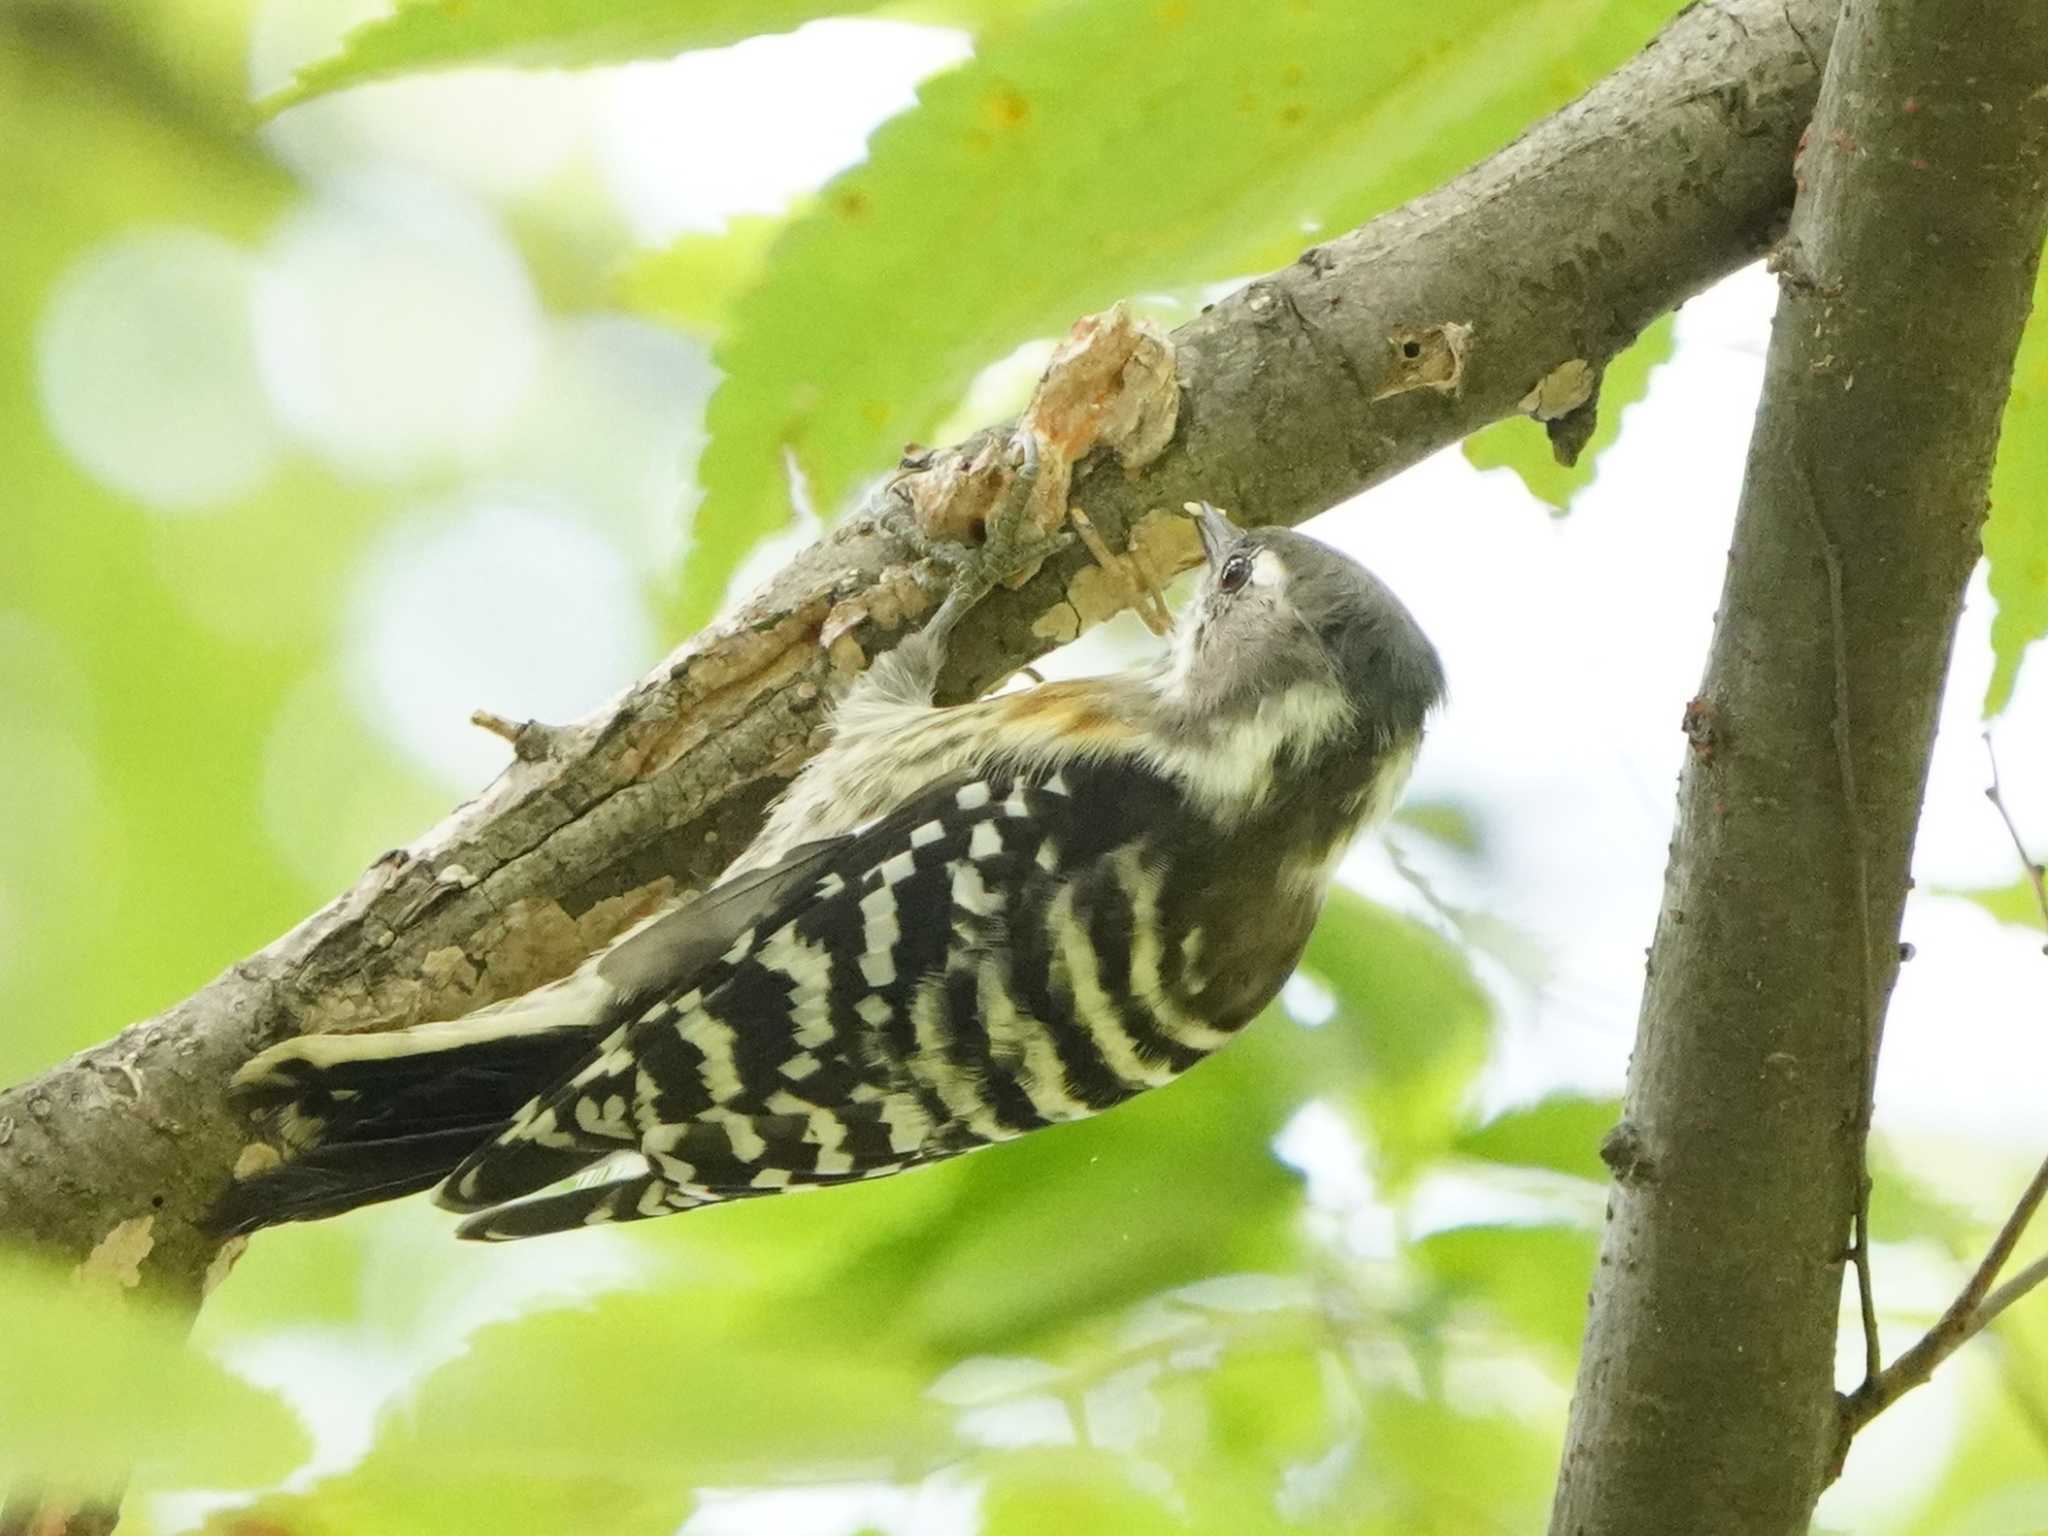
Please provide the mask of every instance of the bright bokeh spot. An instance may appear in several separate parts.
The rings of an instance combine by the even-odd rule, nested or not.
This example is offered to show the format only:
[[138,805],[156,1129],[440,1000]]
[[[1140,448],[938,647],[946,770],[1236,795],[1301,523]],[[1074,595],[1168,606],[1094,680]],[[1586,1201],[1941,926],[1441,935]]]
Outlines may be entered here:
[[487,212],[445,187],[398,172],[380,171],[338,179],[284,222],[268,248],[256,306],[256,342],[265,379],[286,422],[342,472],[395,481],[482,461],[531,387],[544,332],[538,302],[519,254]]
[[276,465],[281,443],[259,380],[251,342],[249,299],[254,264],[242,250],[219,237],[196,230],[156,229],[125,234],[84,253],[60,279],[44,314],[36,350],[42,405],[53,433],[77,462],[104,485],[165,514],[203,512],[257,489]]
[[348,693],[363,716],[415,763],[457,789],[474,790],[506,763],[507,746],[469,723],[470,712],[483,707],[506,717],[560,721],[582,715],[633,681],[654,657],[655,634],[636,572],[613,546],[568,512],[528,495],[479,493],[408,521],[374,545],[352,577],[342,662]]
[[700,346],[674,332],[622,314],[567,317],[552,326],[537,382],[508,436],[499,467],[506,476],[562,495],[626,550],[638,568],[651,572],[671,569],[680,547],[687,474],[703,445],[702,412],[714,377]]

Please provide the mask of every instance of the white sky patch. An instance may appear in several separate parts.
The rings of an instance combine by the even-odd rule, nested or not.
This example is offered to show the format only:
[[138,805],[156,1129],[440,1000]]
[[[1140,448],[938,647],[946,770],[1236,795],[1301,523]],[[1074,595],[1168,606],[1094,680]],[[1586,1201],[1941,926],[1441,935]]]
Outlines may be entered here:
[[927,1395],[939,1402],[958,1407],[977,1406],[1057,1382],[1064,1373],[1048,1362],[1028,1357],[996,1356],[976,1356],[964,1359],[943,1373],[927,1389]]
[[88,250],[58,279],[41,319],[37,341],[37,373],[43,411],[56,438],[84,470],[107,487],[160,513],[203,513],[259,489],[275,468],[284,444],[261,384],[252,341],[249,307],[255,264],[246,252],[222,238],[198,230],[163,228],[128,232]]
[[393,529],[371,549],[350,579],[342,665],[350,694],[366,719],[413,760],[458,788],[475,789],[508,761],[507,745],[468,723],[471,712],[480,707],[509,718],[559,722],[580,716],[630,684],[655,657],[655,630],[634,569],[615,547],[549,504],[526,495],[477,493]]
[[257,354],[276,409],[299,437],[343,472],[376,480],[399,480],[485,461],[533,382],[543,334],[541,311],[522,259],[488,212],[445,186],[389,170],[338,179],[283,222],[269,243],[255,307]]
[[914,1485],[854,1484],[753,1491],[707,1491],[676,1536],[852,1536],[877,1531],[888,1536],[970,1536],[979,1529],[980,1484],[952,1475],[942,1474]]
[[839,18],[815,21],[791,33],[754,38],[727,48],[689,53],[669,61],[630,64],[607,72],[610,98],[599,135],[604,172],[639,241],[663,244],[685,232],[717,230],[732,214],[773,214],[862,158],[868,133],[912,103],[917,82],[970,56],[972,43],[964,32],[891,21]]
[[956,1431],[966,1443],[999,1450],[1076,1444],[1078,1438],[1072,1412],[1066,1400],[1052,1395],[1028,1395],[964,1411],[956,1421]]
[[1468,1168],[1444,1167],[1424,1175],[1411,1190],[1406,1201],[1404,1230],[1410,1239],[1473,1225],[1539,1226],[1548,1225],[1598,1226],[1601,1198],[1597,1188],[1578,1181],[1551,1178],[1519,1170],[1475,1164]]
[[1314,1099],[1297,1110],[1271,1142],[1274,1155],[1303,1174],[1307,1184],[1308,1230],[1321,1241],[1362,1264],[1391,1259],[1399,1249],[1400,1235],[1397,1212],[1380,1198],[1371,1170],[1366,1147],[1352,1122],[1332,1105]]

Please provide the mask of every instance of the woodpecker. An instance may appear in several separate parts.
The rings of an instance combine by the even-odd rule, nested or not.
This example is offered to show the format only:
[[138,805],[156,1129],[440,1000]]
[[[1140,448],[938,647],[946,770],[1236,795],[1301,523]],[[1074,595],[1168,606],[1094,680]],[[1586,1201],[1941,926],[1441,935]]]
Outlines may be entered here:
[[1105,1110],[1173,1079],[1231,1040],[1276,994],[1296,966],[1343,852],[1398,796],[1445,681],[1437,654],[1400,600],[1355,561],[1297,531],[1240,529],[1208,504],[1193,505],[1208,567],[1162,658],[1136,670],[935,707],[932,696],[949,630],[993,581],[963,580],[927,627],[877,662],[835,709],[830,742],[799,774],[721,883],[632,930],[564,980],[460,1019],[379,1033],[302,1036],[262,1052],[236,1075],[238,1094],[277,1115],[285,1161],[232,1187],[215,1221],[223,1233],[326,1215],[433,1187],[466,1238],[504,1240],[885,1176]]

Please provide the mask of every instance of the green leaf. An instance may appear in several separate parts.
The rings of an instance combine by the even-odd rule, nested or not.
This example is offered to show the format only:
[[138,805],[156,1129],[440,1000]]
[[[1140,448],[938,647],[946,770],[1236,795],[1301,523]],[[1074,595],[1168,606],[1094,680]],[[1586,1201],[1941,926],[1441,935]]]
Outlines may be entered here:
[[0,1262],[0,1451],[0,1481],[90,1493],[117,1484],[139,1465],[148,1476],[199,1486],[258,1486],[284,1476],[307,1455],[308,1443],[294,1414],[278,1397],[245,1381],[185,1345],[181,1319],[16,1259]]
[[736,297],[754,282],[764,266],[771,243],[783,227],[783,219],[765,216],[741,216],[731,219],[721,233],[686,236],[662,250],[639,258],[628,266],[618,279],[617,296],[620,303],[705,340],[717,336]]
[[2044,922],[2040,899],[2032,882],[2023,876],[2006,886],[1973,889],[1941,888],[1937,894],[1960,897],[1975,903],[2001,922],[2040,932]]
[[1492,150],[1636,49],[1673,7],[1667,0],[1450,0],[1420,8],[1395,0],[1317,5],[1204,0],[1098,0],[1045,10],[984,37],[971,63],[924,82],[916,108],[877,130],[867,162],[837,178],[775,244],[764,279],[738,302],[716,360],[727,377],[712,402],[695,541],[685,566],[680,617],[694,623],[715,610],[737,565],[758,537],[787,524],[786,456],[793,456],[821,509],[836,509],[860,478],[884,471],[907,440],[925,440],[980,368],[1025,342],[1064,331],[1076,316],[1134,292],[1172,290],[1260,269],[1291,258],[1314,231],[1339,231],[1426,189]]
[[1989,567],[1989,591],[1996,605],[1991,634],[1995,663],[1983,709],[1987,718],[2003,711],[2011,698],[2022,656],[2032,643],[2048,632],[2048,321],[2048,267],[2044,269],[2034,297],[2034,319],[2023,334],[2003,422],[1990,493],[1990,516],[1982,538]]
[[1525,1107],[1508,1110],[1458,1136],[1453,1149],[1464,1155],[1506,1165],[1550,1170],[1597,1182],[1605,1182],[1609,1174],[1598,1154],[1602,1140],[1621,1118],[1622,1106],[1618,1100],[1557,1094]]
[[1304,967],[1328,986],[1338,1002],[1337,1016],[1321,1028],[1336,1032],[1361,1053],[1362,1063],[1349,1093],[1366,1117],[1385,1172],[1399,1179],[1452,1140],[1467,1092],[1487,1053],[1493,1008],[1456,947],[1418,923],[1341,888],[1333,890],[1305,955]]
[[1665,315],[1646,328],[1635,342],[1609,362],[1600,385],[1597,427],[1570,467],[1557,462],[1545,425],[1525,415],[1496,423],[1468,437],[1463,448],[1468,461],[1479,469],[1510,468],[1519,475],[1533,496],[1561,512],[1567,509],[1573,497],[1591,483],[1600,457],[1619,436],[1625,410],[1645,396],[1652,371],[1671,357],[1674,349],[1674,317]]
[[1587,1293],[1597,1255],[1597,1236],[1585,1229],[1553,1225],[1474,1225],[1439,1231],[1411,1245],[1411,1254],[1451,1300],[1478,1300],[1506,1326],[1531,1342],[1548,1347],[1559,1362],[1575,1360],[1585,1323]]
[[[403,75],[467,65],[558,67],[671,57],[684,52],[725,46],[758,35],[791,31],[818,18],[864,14],[883,8],[882,0],[553,0],[401,0],[396,10],[351,29],[338,51],[299,70],[293,83],[263,100],[258,108],[269,114],[342,88]],[[912,10],[919,21],[967,26],[1011,8],[983,0],[921,0]]]

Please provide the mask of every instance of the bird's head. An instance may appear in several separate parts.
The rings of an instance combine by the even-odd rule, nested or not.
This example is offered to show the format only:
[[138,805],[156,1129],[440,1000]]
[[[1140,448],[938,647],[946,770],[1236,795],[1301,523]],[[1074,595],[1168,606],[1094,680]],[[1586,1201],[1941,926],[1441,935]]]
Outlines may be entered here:
[[1179,622],[1167,686],[1193,714],[1213,719],[1257,713],[1262,705],[1297,690],[1335,689],[1366,736],[1382,743],[1412,738],[1444,695],[1445,679],[1436,651],[1404,605],[1383,583],[1351,558],[1306,535],[1280,528],[1242,530],[1207,502],[1188,508],[1196,517],[1207,561],[1203,583]]

